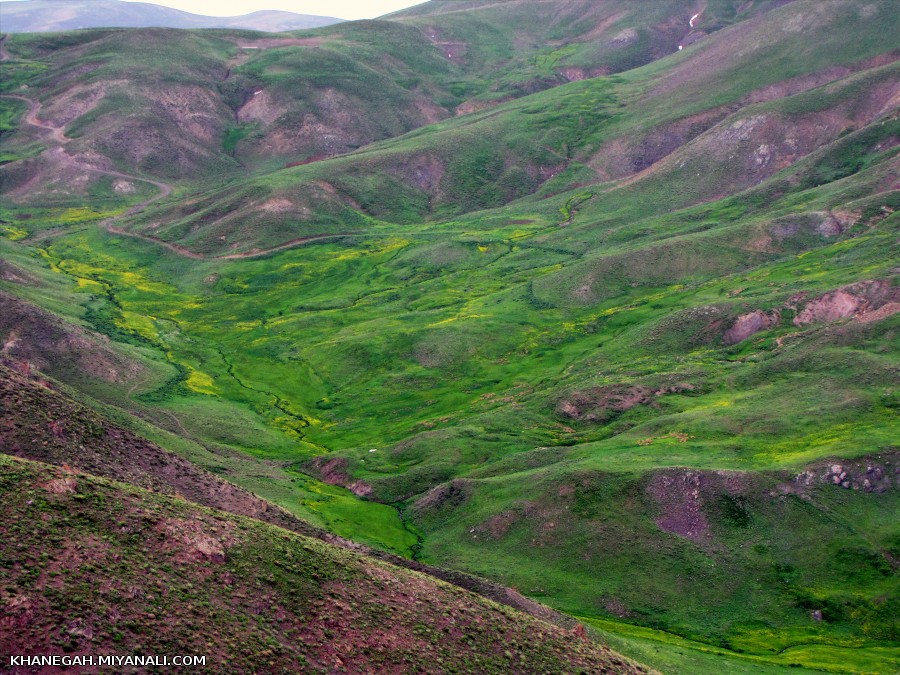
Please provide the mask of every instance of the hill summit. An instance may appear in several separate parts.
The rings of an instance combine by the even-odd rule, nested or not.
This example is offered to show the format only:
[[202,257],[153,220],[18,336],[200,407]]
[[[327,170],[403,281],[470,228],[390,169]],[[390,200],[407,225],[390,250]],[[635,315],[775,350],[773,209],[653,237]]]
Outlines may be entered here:
[[51,32],[102,27],[163,27],[184,29],[219,28],[241,29],[274,32],[300,30],[330,25],[342,21],[338,18],[298,14],[286,11],[262,10],[239,16],[229,17],[204,16],[150,3],[115,0],[22,0],[0,2],[0,16],[2,20],[2,31],[14,33]]

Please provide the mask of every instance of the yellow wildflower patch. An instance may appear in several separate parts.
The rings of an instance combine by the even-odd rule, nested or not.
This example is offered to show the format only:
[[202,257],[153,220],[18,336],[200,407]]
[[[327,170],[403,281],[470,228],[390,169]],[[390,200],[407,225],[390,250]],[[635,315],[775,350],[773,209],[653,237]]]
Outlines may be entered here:
[[192,390],[199,393],[213,395],[216,393],[214,385],[214,381],[211,377],[204,373],[191,368],[190,373],[186,381],[186,385]]
[[18,241],[25,238],[28,234],[26,230],[15,227],[11,225],[3,225],[1,229],[5,233],[5,237],[13,241]]

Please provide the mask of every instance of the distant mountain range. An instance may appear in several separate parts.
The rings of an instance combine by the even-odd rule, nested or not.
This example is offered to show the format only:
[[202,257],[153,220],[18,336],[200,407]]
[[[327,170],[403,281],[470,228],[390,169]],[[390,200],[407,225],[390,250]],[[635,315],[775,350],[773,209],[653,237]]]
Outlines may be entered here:
[[264,10],[240,16],[230,17],[203,16],[149,3],[124,2],[120,0],[28,0],[16,2],[0,2],[0,31],[15,33],[63,31],[84,28],[109,27],[163,27],[187,29],[206,28],[224,28],[279,32],[321,27],[341,22],[339,18],[298,14],[286,11]]

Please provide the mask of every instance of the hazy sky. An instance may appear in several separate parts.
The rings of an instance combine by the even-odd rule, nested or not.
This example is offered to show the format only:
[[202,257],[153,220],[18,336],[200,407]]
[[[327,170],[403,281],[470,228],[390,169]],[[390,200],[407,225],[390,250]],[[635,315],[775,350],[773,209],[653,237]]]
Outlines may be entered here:
[[350,19],[374,18],[413,5],[419,4],[424,0],[256,0],[252,2],[245,0],[144,0],[151,3],[171,7],[198,14],[214,16],[235,16],[266,9],[286,10],[301,14],[311,14]]
[[259,10],[274,9],[290,11],[301,14],[310,14],[349,19],[360,19],[373,18],[414,5],[419,4],[425,0],[256,0],[252,2],[245,0],[125,0],[131,2],[142,1],[175,8],[201,15],[216,16],[234,16],[246,14]]

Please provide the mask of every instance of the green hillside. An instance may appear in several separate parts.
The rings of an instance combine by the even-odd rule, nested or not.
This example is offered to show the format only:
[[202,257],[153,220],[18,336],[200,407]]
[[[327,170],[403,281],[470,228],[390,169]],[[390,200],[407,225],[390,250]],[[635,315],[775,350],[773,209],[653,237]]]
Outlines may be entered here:
[[892,673],[900,666],[898,338],[900,22],[891,2],[430,2],[382,19],[276,36],[240,32],[114,31],[12,36],[3,103],[0,297],[2,354],[10,363],[28,362],[136,433],[334,533],[425,562],[480,575],[584,620],[620,651],[665,672],[733,671],[795,667],[841,672]]

